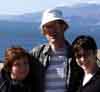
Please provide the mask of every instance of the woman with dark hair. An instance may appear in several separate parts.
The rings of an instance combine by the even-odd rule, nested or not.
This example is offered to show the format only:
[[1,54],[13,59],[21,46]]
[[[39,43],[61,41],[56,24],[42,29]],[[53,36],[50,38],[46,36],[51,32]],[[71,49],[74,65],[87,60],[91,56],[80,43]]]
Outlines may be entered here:
[[80,81],[81,84],[77,92],[100,92],[100,69],[97,64],[97,46],[95,41],[91,36],[87,36],[83,35],[78,37],[72,42],[74,43],[72,43],[74,55],[76,60],[77,64],[83,69],[84,73],[83,79]]
[[35,83],[37,82],[34,81],[35,79],[33,75],[34,74],[33,71],[33,59],[29,53],[24,49],[20,47],[14,46],[16,47],[7,48],[6,53],[5,51],[4,61],[5,59],[4,66],[1,71],[0,74],[0,92],[36,92],[35,87],[36,89],[35,85],[36,85]]

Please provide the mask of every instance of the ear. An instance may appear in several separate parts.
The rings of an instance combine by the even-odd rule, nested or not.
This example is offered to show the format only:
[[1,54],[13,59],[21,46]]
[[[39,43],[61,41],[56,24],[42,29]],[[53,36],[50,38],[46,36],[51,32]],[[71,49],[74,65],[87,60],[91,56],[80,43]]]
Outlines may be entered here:
[[69,27],[69,25],[67,23],[63,22],[62,27],[63,25],[63,30],[66,31],[66,29],[70,28]]
[[63,23],[62,26],[62,28],[65,32],[67,28],[68,29],[69,28],[68,24]]

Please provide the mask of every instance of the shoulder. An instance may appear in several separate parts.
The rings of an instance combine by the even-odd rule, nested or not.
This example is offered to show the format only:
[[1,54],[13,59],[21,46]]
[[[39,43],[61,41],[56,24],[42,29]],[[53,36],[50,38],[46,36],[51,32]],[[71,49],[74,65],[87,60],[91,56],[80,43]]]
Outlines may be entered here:
[[65,39],[65,43],[67,47],[68,58],[72,58],[72,54],[73,56],[72,51],[72,46],[67,39],[66,41]]
[[[100,68],[95,74],[92,79],[91,78],[92,84],[90,85],[94,84],[92,85],[100,86]],[[100,90],[100,87],[99,88]]]
[[31,52],[33,53],[38,51],[43,48],[46,44],[42,44],[42,45],[37,46],[33,48]]
[[[89,86],[91,92],[96,92],[100,92],[100,71],[97,71],[99,72],[95,74],[88,85],[86,86],[87,91],[88,90],[88,86]],[[92,90],[93,91],[91,91],[91,90]]]
[[0,88],[1,88],[6,84],[7,80],[5,77],[4,73],[6,72],[3,71],[3,67],[0,72]]
[[40,53],[44,51],[44,48],[48,47],[48,44],[44,44],[40,45],[36,47],[34,47],[31,51],[32,56],[37,57],[35,58],[39,57]]
[[94,76],[96,80],[97,79],[100,80],[100,67],[95,74]]

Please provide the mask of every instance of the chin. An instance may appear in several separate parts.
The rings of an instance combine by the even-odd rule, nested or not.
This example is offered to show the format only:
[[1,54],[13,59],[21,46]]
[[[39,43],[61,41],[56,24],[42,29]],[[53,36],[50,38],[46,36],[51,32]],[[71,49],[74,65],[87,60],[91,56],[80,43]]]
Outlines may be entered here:
[[23,80],[27,77],[20,77],[15,80]]
[[87,67],[83,66],[81,67],[83,70],[87,70]]
[[56,43],[56,40],[54,39],[49,40],[50,43]]

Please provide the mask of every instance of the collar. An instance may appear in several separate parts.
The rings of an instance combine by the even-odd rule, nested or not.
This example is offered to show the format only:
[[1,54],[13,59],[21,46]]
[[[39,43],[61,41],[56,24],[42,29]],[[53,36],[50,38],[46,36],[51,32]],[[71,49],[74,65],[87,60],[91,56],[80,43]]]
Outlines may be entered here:
[[[66,56],[68,56],[69,59],[72,55],[72,48],[68,41],[66,39],[65,41],[65,45],[67,46],[67,50],[68,52]],[[51,49],[51,48],[50,44],[45,44],[43,52],[44,55],[48,55],[46,54],[50,55]]]

